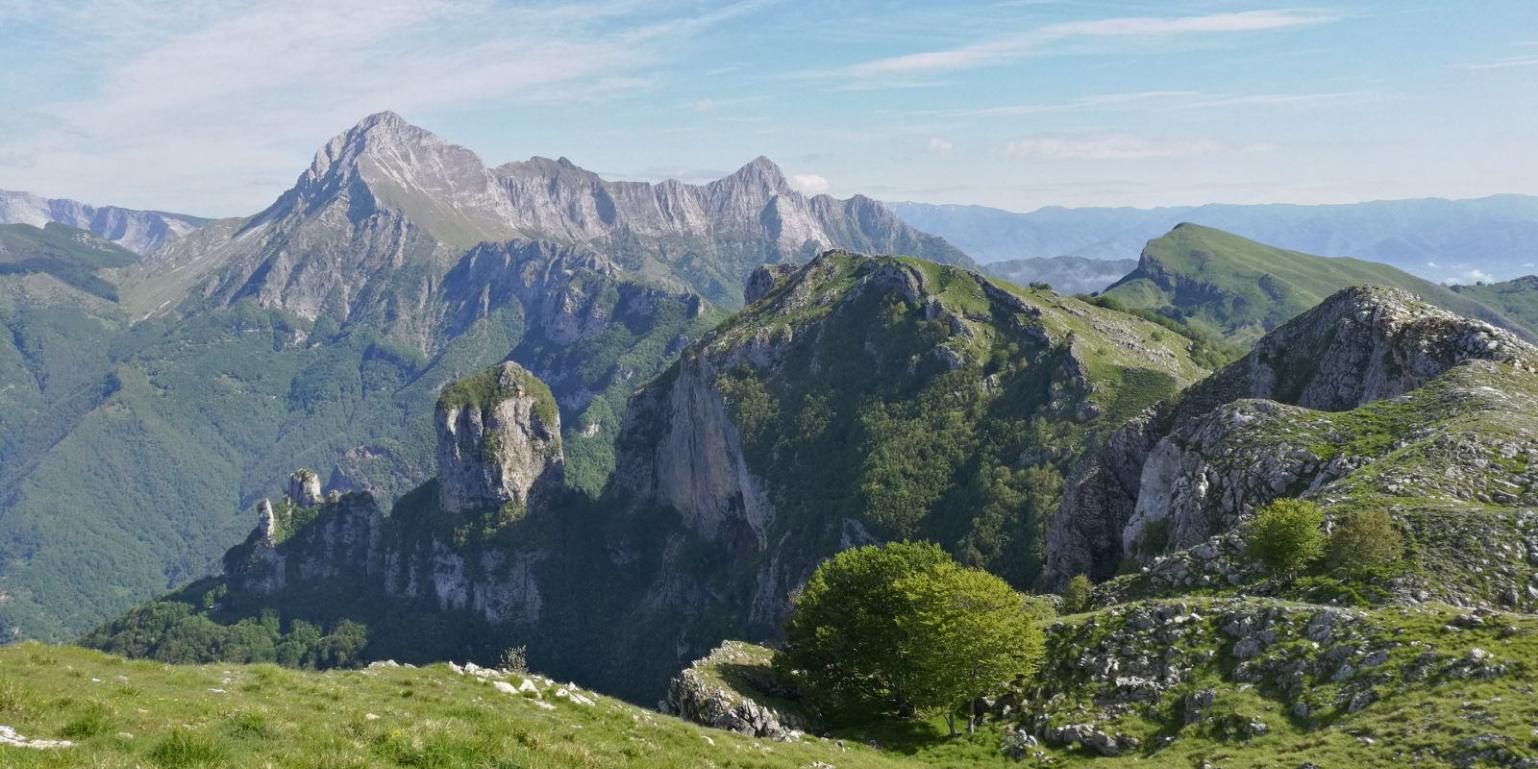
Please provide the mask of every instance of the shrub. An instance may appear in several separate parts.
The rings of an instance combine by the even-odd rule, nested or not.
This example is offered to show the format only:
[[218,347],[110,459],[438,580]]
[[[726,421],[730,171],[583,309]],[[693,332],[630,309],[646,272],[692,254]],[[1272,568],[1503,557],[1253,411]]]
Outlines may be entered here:
[[1086,610],[1089,606],[1094,583],[1083,573],[1075,576],[1069,581],[1062,594],[1062,613],[1074,613]]
[[1338,523],[1330,536],[1326,552],[1328,565],[1348,575],[1361,578],[1397,561],[1403,553],[1403,539],[1386,511],[1375,509],[1354,511]]
[[1247,557],[1265,567],[1273,576],[1289,579],[1297,574],[1320,556],[1324,548],[1323,513],[1313,502],[1297,499],[1278,499],[1261,509],[1247,527]]
[[820,565],[799,597],[786,629],[786,648],[776,662],[801,679],[809,699],[826,717],[849,720],[882,712],[944,714],[953,735],[958,706],[1028,670],[1042,645],[1041,634],[1034,621],[1037,612],[1002,580],[982,570],[961,567],[934,544],[895,543],[847,550]]
[[516,674],[525,674],[529,672],[526,644],[505,649],[500,657],[499,669],[506,672]]

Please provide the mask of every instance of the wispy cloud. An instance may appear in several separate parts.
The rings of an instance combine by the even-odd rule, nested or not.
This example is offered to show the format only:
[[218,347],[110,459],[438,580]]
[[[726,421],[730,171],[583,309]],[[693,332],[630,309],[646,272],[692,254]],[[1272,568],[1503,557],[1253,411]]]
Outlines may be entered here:
[[1098,161],[1127,161],[1202,156],[1226,152],[1240,152],[1249,153],[1270,151],[1276,147],[1268,144],[1252,144],[1236,146],[1214,140],[1200,139],[1159,139],[1120,133],[1102,133],[1098,134],[1042,134],[1020,138],[1007,142],[1004,147],[1004,157],[1011,159]]
[[953,151],[955,146],[953,141],[940,137],[931,137],[928,142],[928,151],[937,155],[947,155]]
[[970,69],[995,65],[1039,52],[1053,44],[1080,39],[1131,39],[1266,31],[1317,25],[1334,20],[1336,16],[1315,12],[1287,10],[1258,10],[1251,11],[1168,18],[1148,17],[1124,17],[1050,24],[1016,35],[988,40],[948,49],[900,55],[861,62],[832,74],[865,78],[900,76]]
[[1491,61],[1470,63],[1460,65],[1462,69],[1476,71],[1503,69],[1538,65],[1538,55],[1521,55],[1517,56],[1511,56]]
[[1154,90],[1150,91],[1091,95],[1063,102],[1033,103],[980,108],[937,111],[919,114],[957,118],[982,117],[1005,117],[1027,115],[1084,112],[1148,111],[1153,112],[1248,106],[1299,106],[1356,103],[1379,100],[1388,97],[1373,91],[1343,91],[1303,93],[1213,94],[1183,90]]

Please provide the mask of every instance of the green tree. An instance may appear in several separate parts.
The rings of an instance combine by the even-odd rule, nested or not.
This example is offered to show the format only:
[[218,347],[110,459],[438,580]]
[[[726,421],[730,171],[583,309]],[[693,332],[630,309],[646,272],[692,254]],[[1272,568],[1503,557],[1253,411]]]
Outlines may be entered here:
[[962,704],[1028,670],[1043,645],[1035,608],[1003,581],[981,570],[961,567],[934,544],[894,543],[846,550],[825,562],[813,575],[799,597],[786,629],[786,648],[777,663],[801,679],[810,699],[828,718],[849,721],[883,712],[943,714],[955,735],[955,715]]
[[1082,573],[1073,577],[1066,586],[1062,594],[1062,613],[1074,613],[1086,610],[1089,605],[1093,588],[1093,584],[1087,576]]
[[1377,569],[1397,561],[1404,552],[1403,539],[1388,513],[1380,509],[1366,509],[1356,511],[1344,517],[1336,526],[1330,536],[1326,551],[1326,560],[1334,568],[1353,576],[1360,577],[1370,574]]
[[1260,563],[1275,577],[1292,578],[1318,558],[1323,551],[1325,539],[1322,529],[1324,518],[1322,511],[1313,502],[1297,499],[1277,499],[1260,510],[1246,528],[1247,539],[1246,554],[1253,561]]

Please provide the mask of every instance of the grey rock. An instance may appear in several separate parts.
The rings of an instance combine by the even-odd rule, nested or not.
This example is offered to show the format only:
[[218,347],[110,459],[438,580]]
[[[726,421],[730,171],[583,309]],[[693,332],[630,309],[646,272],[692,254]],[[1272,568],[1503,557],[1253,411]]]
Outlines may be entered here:
[[492,371],[475,376],[487,378],[484,402],[461,403],[441,397],[436,412],[439,505],[450,513],[495,509],[510,503],[527,507],[533,495],[561,488],[563,481],[564,458],[561,445],[559,414],[555,403],[534,377],[517,364],[507,361]]

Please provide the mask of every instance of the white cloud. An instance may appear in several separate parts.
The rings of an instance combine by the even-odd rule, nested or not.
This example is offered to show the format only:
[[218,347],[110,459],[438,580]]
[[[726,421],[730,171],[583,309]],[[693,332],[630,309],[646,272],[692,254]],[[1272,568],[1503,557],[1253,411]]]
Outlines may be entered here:
[[931,153],[939,155],[948,155],[954,148],[954,143],[947,139],[940,137],[931,137],[928,142],[928,148]]
[[815,174],[797,174],[791,176],[789,180],[791,187],[802,194],[812,196],[826,193],[830,190],[830,185],[827,179]]
[[1124,134],[1101,134],[1087,135],[1059,134],[1025,137],[1008,142],[1004,149],[1005,156],[1012,159],[1065,160],[1140,160],[1205,155],[1209,155],[1226,149],[1221,143],[1204,140],[1170,140],[1152,139]]
[[1046,25],[1019,35],[974,43],[950,49],[902,55],[866,61],[843,70],[842,74],[860,77],[909,76],[918,73],[962,70],[991,65],[1036,53],[1050,44],[1078,39],[1132,38],[1157,38],[1196,34],[1216,34],[1273,30],[1315,25],[1334,20],[1334,16],[1313,12],[1282,10],[1259,10],[1172,18],[1124,17]]
[[720,103],[713,99],[705,98],[690,102],[687,106],[691,111],[702,113],[711,113],[717,111],[720,107]]
[[[623,98],[654,86],[648,70],[668,57],[684,36],[762,6],[766,0],[732,3],[702,16],[686,13],[693,8],[635,0],[606,0],[552,7],[479,0],[278,0],[257,5],[218,0],[193,11],[157,0],[95,0],[61,9],[56,23],[72,29],[73,48],[49,54],[62,60],[88,60],[100,70],[99,86],[87,95],[42,105],[26,116],[30,130],[0,134],[0,175],[10,184],[62,195],[60,179],[82,187],[97,201],[221,214],[248,213],[284,187],[304,164],[299,156],[367,114],[387,108],[412,116],[470,105],[513,105]],[[283,179],[258,196],[246,184],[256,178],[272,184],[275,168],[286,168]],[[27,167],[7,159],[28,158]]]

